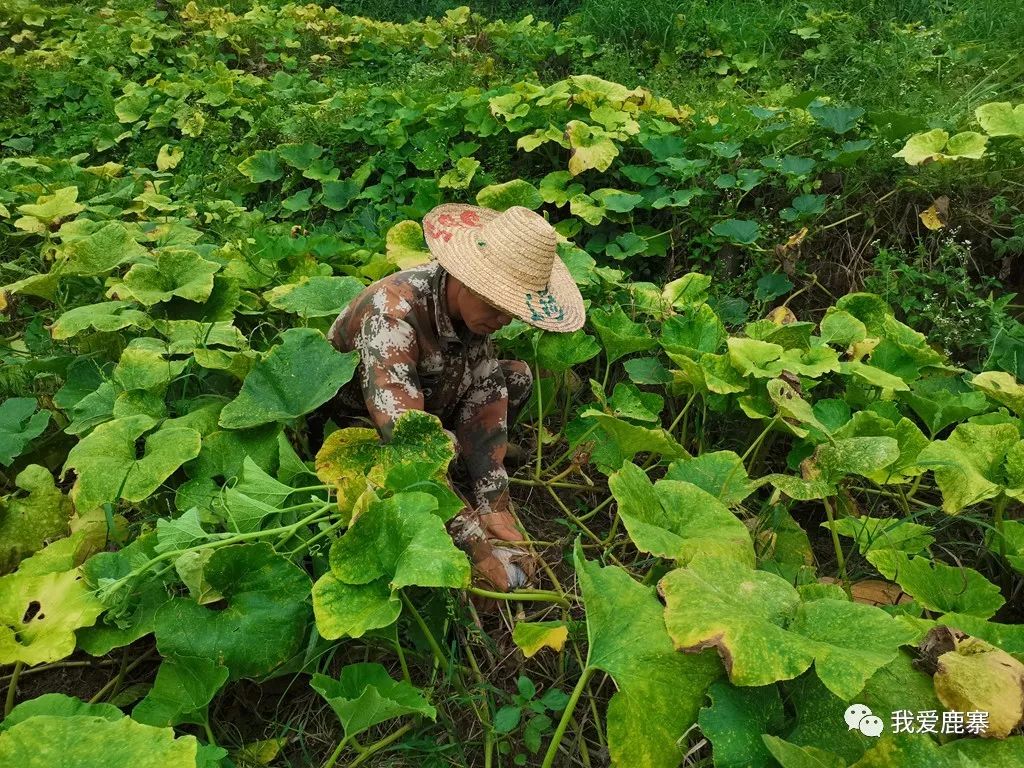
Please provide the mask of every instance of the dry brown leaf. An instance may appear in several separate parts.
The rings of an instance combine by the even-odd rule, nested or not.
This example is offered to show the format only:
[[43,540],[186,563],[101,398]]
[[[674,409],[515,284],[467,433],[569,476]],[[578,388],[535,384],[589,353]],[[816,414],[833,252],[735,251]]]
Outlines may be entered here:
[[949,200],[948,196],[939,196],[928,209],[919,214],[919,217],[926,227],[931,230],[938,230],[946,226],[948,222]]

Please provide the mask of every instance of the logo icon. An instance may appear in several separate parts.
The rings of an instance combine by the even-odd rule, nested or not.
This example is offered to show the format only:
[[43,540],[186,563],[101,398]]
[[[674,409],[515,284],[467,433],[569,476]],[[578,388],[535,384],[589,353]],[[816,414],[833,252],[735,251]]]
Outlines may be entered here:
[[877,737],[881,735],[884,727],[883,721],[878,717],[872,714],[870,708],[865,705],[856,703],[849,706],[845,712],[844,718],[848,726],[849,730],[858,730],[865,735],[871,737]]

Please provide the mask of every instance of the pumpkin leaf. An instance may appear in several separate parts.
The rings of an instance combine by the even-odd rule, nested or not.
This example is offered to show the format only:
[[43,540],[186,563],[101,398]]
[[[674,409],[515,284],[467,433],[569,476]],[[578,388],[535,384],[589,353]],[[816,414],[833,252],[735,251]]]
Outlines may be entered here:
[[174,597],[159,609],[155,617],[155,630],[158,648],[163,656],[197,656],[227,667],[233,680],[267,674],[298,651],[305,636],[309,609],[306,600],[310,590],[310,581],[306,573],[275,552],[268,543],[228,545],[217,549],[206,564],[204,575],[210,586],[224,596],[227,605],[219,609],[198,604],[192,598]]
[[748,528],[725,505],[707,492],[689,482],[674,480],[661,480],[653,484],[639,467],[628,462],[609,477],[609,486],[617,502],[619,514],[632,540],[640,550],[684,564],[700,552],[715,553],[754,566],[754,551]]
[[224,407],[219,416],[219,426],[229,429],[243,429],[271,422],[292,419],[311,411],[331,398],[352,376],[358,362],[358,353],[340,353],[331,346],[320,332],[307,328],[290,328],[281,334],[282,342],[271,349],[267,356],[256,363],[245,379],[238,396]]
[[337,680],[318,673],[313,674],[310,684],[330,705],[341,721],[347,740],[380,723],[406,715],[420,715],[436,720],[436,709],[428,703],[422,691],[407,682],[393,680],[382,665],[375,663],[355,663],[343,668]]
[[578,541],[574,550],[574,562],[586,610],[588,641],[587,669],[600,669],[612,676],[618,689],[609,704],[607,718],[609,751],[613,765],[634,768],[675,768],[682,758],[677,741],[696,720],[708,686],[720,674],[721,666],[712,654],[675,654],[671,640],[665,630],[662,608],[652,589],[635,582],[627,572],[614,566],[605,567],[585,560]]

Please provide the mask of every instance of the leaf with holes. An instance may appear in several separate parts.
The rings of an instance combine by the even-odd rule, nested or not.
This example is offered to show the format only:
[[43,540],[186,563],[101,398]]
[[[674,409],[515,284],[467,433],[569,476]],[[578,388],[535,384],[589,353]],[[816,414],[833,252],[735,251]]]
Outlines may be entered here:
[[21,662],[28,665],[57,661],[70,655],[75,649],[75,630],[92,625],[105,607],[86,585],[73,559],[66,557],[64,542],[75,543],[66,539],[50,545],[23,562],[17,572],[0,578],[0,664],[6,665]]

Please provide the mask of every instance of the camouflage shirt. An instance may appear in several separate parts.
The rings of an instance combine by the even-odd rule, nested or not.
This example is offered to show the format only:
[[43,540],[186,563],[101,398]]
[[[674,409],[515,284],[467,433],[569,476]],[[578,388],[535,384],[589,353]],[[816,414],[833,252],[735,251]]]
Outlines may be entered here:
[[483,511],[502,507],[507,500],[507,476],[503,464],[507,442],[508,407],[518,407],[528,396],[532,380],[528,366],[520,361],[497,361],[490,337],[476,334],[461,324],[456,328],[449,315],[446,300],[447,272],[435,261],[425,265],[397,272],[370,285],[346,307],[331,326],[327,339],[340,351],[358,350],[361,360],[357,375],[338,393],[337,403],[346,410],[368,412],[384,439],[389,439],[395,421],[405,410],[418,409],[437,415],[445,426],[453,430],[459,454],[465,464],[477,506]]

